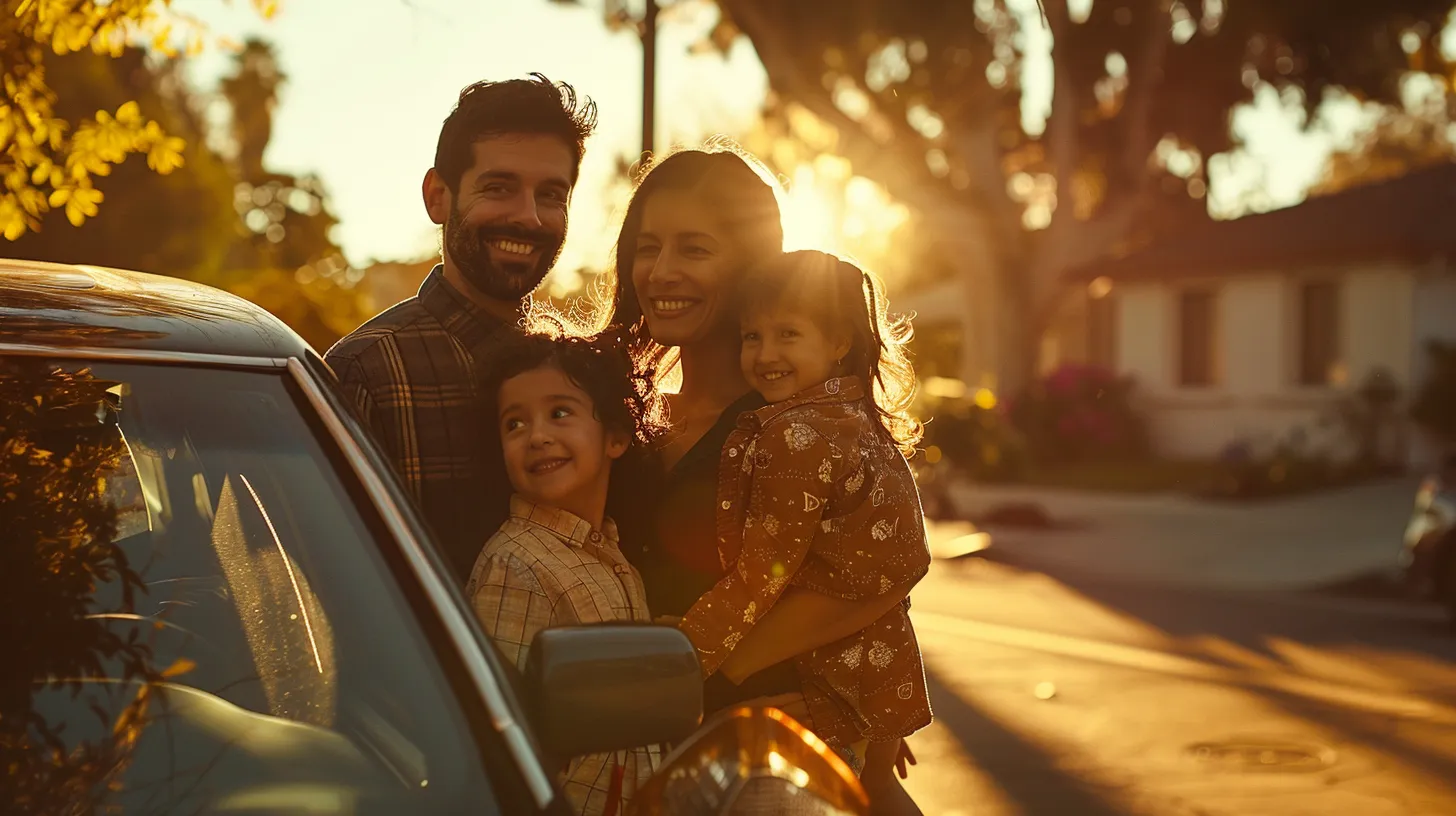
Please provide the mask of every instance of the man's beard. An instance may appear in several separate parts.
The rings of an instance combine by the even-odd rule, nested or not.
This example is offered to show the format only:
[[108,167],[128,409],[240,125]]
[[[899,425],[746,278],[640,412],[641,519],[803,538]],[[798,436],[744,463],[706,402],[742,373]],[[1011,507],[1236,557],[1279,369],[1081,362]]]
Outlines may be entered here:
[[[544,229],[534,231],[507,224],[494,224],[472,227],[464,224],[457,209],[452,207],[445,229],[445,245],[450,258],[465,279],[482,294],[495,300],[508,301],[523,299],[537,287],[554,265],[560,254],[564,236]],[[503,239],[532,244],[540,253],[536,261],[498,262],[491,256],[490,242]]]

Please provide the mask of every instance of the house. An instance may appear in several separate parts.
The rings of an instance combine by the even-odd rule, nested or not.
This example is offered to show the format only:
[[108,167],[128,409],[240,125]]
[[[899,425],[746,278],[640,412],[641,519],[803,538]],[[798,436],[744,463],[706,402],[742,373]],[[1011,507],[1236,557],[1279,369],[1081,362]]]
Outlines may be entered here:
[[1214,458],[1238,441],[1269,444],[1299,436],[1335,455],[1348,451],[1349,441],[1322,419],[1368,384],[1382,380],[1399,390],[1382,430],[1387,455],[1422,468],[1435,456],[1435,444],[1405,422],[1406,404],[1427,375],[1426,342],[1430,339],[1456,340],[1456,172],[1455,163],[1313,199],[1295,207],[1229,221],[1207,222],[1166,240],[1074,270],[1068,275],[1074,308],[1048,341],[1075,350],[1064,357],[1104,363],[1136,380],[1156,451],[1167,457]]

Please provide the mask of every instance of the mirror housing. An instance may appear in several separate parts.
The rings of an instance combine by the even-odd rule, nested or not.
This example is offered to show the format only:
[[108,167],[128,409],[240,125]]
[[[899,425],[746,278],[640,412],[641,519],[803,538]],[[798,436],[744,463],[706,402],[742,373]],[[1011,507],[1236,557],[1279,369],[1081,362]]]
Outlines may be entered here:
[[722,712],[666,759],[660,769],[633,799],[628,813],[634,816],[715,816],[742,813],[789,813],[822,816],[866,816],[869,812],[868,796],[852,770],[824,742],[780,709],[743,707]]
[[561,760],[577,756],[682,740],[696,729],[702,720],[703,680],[695,651],[688,637],[674,627],[645,624],[601,624],[544,629],[536,635],[529,651],[525,671],[536,732],[546,750]]

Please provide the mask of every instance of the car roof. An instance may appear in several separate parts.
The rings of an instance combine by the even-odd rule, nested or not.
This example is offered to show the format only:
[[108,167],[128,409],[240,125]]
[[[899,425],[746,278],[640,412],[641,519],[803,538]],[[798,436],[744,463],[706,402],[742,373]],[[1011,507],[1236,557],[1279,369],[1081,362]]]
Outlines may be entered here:
[[230,293],[183,279],[96,266],[0,259],[0,345],[21,345],[68,349],[130,350],[183,357],[190,355],[279,359],[305,356],[310,347],[288,326],[262,308]]

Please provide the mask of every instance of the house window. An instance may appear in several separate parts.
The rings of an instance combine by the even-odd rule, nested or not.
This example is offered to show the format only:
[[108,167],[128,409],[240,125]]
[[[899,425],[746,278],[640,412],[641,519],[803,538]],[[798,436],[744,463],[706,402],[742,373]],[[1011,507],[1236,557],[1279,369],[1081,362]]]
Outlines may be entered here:
[[1178,318],[1179,332],[1178,383],[1186,387],[1198,387],[1214,385],[1215,380],[1215,347],[1216,343],[1215,322],[1215,294],[1206,290],[1189,290],[1180,293]]
[[1299,381],[1300,385],[1319,386],[1330,384],[1338,359],[1338,290],[1336,284],[1327,281],[1306,283],[1301,286],[1299,304]]
[[1101,296],[1089,296],[1087,304],[1087,358],[1089,363],[1114,371],[1117,367],[1116,350],[1117,317],[1114,297],[1105,293]]

